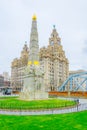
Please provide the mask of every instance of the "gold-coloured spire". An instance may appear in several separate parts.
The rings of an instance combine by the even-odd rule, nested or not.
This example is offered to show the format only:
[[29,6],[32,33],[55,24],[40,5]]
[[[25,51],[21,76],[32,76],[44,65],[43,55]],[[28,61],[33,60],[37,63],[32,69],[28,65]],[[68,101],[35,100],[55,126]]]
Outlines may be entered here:
[[32,18],[32,20],[35,20],[36,22],[37,18],[35,14],[34,14]]

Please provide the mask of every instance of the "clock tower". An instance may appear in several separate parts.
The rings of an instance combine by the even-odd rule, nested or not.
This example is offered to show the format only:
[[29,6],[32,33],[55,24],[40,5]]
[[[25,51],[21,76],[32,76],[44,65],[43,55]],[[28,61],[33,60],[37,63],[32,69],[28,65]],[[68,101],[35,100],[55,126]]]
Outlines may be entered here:
[[61,44],[61,40],[56,30],[55,25],[53,25],[53,30],[51,34],[51,37],[49,39],[49,44],[52,45],[56,44],[60,45]]

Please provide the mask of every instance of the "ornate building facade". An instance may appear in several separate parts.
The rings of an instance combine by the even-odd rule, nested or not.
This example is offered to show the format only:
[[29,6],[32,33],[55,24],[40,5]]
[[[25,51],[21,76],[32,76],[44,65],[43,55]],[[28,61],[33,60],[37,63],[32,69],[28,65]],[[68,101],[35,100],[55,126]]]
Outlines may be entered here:
[[29,48],[28,50],[27,44],[25,44],[22,51],[21,50],[21,55],[19,59],[17,58],[14,59],[11,64],[11,86],[13,89],[14,90],[21,90],[23,86],[24,72],[24,70],[27,64],[28,60]]
[[[69,74],[69,64],[68,60],[65,55],[65,53],[61,44],[61,40],[55,28],[55,26],[52,31],[51,35],[49,39],[49,45],[46,47],[42,47],[39,51],[39,57],[40,65],[43,69],[45,73],[44,75],[44,79],[46,91],[50,91],[57,90],[58,87],[65,81]],[[14,89],[19,90],[21,90],[23,86],[24,72],[24,70],[27,64],[28,64],[28,60],[29,50],[27,46],[28,45],[24,45],[24,47],[21,53],[21,56],[18,60],[17,58],[13,60],[12,64],[11,65],[11,85]]]
[[65,81],[69,74],[69,64],[68,60],[65,55],[65,53],[61,44],[61,40],[56,30],[55,25],[52,31],[51,35],[49,39],[49,44],[46,49],[45,47],[44,47],[40,49],[40,63],[43,68],[45,72],[44,78],[45,84],[47,88],[47,91],[57,90],[58,87]]

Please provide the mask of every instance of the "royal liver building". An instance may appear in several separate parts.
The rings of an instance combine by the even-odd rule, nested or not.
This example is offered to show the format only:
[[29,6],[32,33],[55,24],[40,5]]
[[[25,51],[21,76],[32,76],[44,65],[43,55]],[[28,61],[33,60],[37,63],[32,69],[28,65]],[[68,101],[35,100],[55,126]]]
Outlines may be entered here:
[[[49,45],[46,47],[44,47],[40,48],[39,53],[39,59],[40,65],[44,72],[44,82],[46,91],[50,91],[57,90],[58,87],[65,81],[69,74],[69,64],[68,60],[65,55],[65,53],[61,44],[61,40],[59,36],[55,27],[54,25],[50,38],[49,39]],[[24,80],[24,70],[27,65],[28,64],[32,64],[30,63],[32,62],[28,63],[29,55],[29,49],[27,45],[28,44],[25,44],[21,53],[21,55],[19,59],[17,58],[14,59],[11,64],[11,84],[13,89],[16,90],[21,90],[23,88]],[[37,25],[37,20],[36,16],[33,16],[32,21],[33,24],[33,19]],[[33,35],[31,35],[30,33],[30,40],[35,36],[32,36],[37,32],[33,32]],[[33,27],[32,25],[31,32],[34,31]],[[39,39],[38,38],[38,33],[37,36],[35,40]],[[36,61],[35,64],[38,64]],[[33,52],[34,54],[34,49]]]
[[54,26],[50,37],[49,40],[49,45],[46,47],[41,48],[40,51],[40,63],[41,65],[44,69],[45,73],[44,77],[45,83],[47,87],[47,90],[51,91],[53,90],[57,90],[58,87],[65,81],[69,74],[69,65],[68,60],[65,55],[65,53],[61,44],[61,40],[56,30],[55,26]]

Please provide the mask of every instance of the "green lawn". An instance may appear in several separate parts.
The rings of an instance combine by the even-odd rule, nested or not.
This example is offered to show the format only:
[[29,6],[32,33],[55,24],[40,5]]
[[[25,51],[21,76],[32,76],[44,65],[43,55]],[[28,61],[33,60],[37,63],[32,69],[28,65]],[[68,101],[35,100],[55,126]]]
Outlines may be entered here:
[[3,98],[0,98],[0,108],[3,109],[27,109],[25,110],[30,109],[42,109],[46,108],[44,109],[55,108],[59,108],[63,107],[72,106],[76,104],[74,101],[65,100],[59,99],[55,99],[43,100],[39,100],[27,101],[19,100],[17,96],[17,98],[13,97],[14,98],[10,97],[5,98],[7,97]]
[[87,130],[87,111],[83,111],[83,112],[74,113],[54,115],[49,115],[33,116],[16,116],[0,115],[0,130]]

